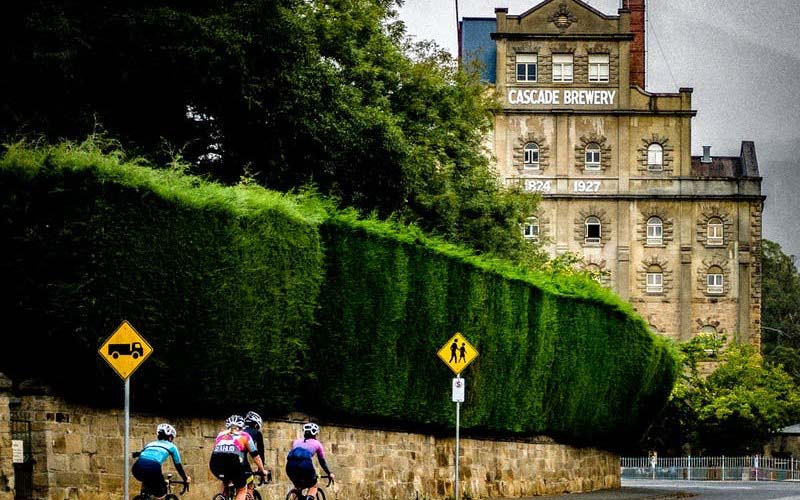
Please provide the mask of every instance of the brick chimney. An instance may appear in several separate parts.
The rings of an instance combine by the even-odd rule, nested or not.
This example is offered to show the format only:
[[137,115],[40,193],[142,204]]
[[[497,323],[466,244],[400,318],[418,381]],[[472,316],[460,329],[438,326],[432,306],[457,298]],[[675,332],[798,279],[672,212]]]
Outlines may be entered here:
[[644,90],[645,86],[645,0],[623,0],[623,9],[630,11],[630,25],[631,31],[634,35],[634,39],[631,44],[630,57],[630,82],[641,87]]

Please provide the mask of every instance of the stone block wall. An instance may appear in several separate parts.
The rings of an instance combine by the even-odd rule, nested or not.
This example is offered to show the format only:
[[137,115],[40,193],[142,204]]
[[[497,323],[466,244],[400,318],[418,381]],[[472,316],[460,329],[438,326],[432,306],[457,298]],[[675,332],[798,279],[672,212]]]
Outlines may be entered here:
[[[24,396],[16,413],[32,421],[35,461],[34,487],[38,498],[96,500],[119,499],[122,493],[123,410],[101,410],[73,404],[48,396]],[[328,491],[328,499],[440,499],[453,495],[454,438],[391,431],[323,425],[321,439],[329,455],[328,462],[337,476],[337,484]],[[537,442],[522,442],[461,439],[460,488],[463,498],[512,497],[587,491],[619,487],[620,481],[618,456],[598,450],[573,448],[542,439]],[[176,443],[181,451],[185,468],[194,481],[190,492],[182,497],[187,500],[210,498],[219,483],[210,474],[207,466],[214,438],[225,419],[175,418],[131,413],[131,451],[137,451],[154,436],[156,425],[164,420],[172,423],[178,431]],[[259,489],[265,500],[284,498],[291,485],[284,472],[285,458],[291,443],[302,431],[299,421],[266,421],[263,428],[267,467],[274,470],[275,483]],[[131,496],[139,491],[139,484],[131,477]],[[173,470],[169,464],[164,471]]]
[[0,372],[0,500],[13,500],[14,496],[14,472],[12,460],[10,409],[9,409],[11,381]]

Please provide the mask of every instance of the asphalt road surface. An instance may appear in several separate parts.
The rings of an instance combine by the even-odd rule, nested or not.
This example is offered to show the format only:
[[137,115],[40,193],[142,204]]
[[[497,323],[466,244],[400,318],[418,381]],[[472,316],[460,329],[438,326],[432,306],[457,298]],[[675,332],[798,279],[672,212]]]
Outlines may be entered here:
[[623,491],[633,488],[638,489],[645,489],[649,492],[659,492],[665,495],[682,492],[695,494],[693,498],[698,500],[717,499],[745,500],[749,499],[770,500],[800,500],[800,482],[792,481],[777,482],[733,481],[728,482],[714,481],[676,481],[660,480],[656,481],[646,480],[622,480]]

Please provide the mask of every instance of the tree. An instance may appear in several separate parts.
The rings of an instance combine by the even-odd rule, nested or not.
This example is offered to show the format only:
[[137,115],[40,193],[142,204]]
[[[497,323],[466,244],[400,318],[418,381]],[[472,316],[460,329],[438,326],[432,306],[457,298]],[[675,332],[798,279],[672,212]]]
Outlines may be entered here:
[[7,29],[0,34],[0,63],[4,69],[0,98],[0,134],[7,139],[23,134],[41,134],[50,139],[81,139],[100,125],[129,151],[164,165],[176,153],[191,164],[191,171],[233,184],[244,176],[272,189],[287,191],[309,183],[346,205],[387,218],[391,215],[484,252],[495,252],[524,262],[532,251],[520,235],[519,224],[534,211],[535,200],[531,195],[501,188],[482,145],[496,101],[474,74],[459,70],[453,58],[431,43],[407,43],[404,27],[396,18],[394,0],[202,0],[195,2],[152,0],[110,2],[99,6],[78,0],[34,0],[12,4],[5,14]]
[[800,392],[790,376],[778,366],[765,362],[752,345],[730,343],[718,359],[719,363],[715,371],[705,377],[698,371],[698,362],[708,359],[707,352],[717,350],[724,341],[700,336],[680,346],[684,359],[684,371],[673,391],[665,411],[643,441],[644,448],[665,450],[669,454],[679,454],[683,451],[699,454],[735,455],[760,452],[772,433],[784,426],[795,423],[800,414]]
[[800,301],[800,277],[795,262],[795,257],[784,254],[779,244],[766,240],[762,240],[762,325],[762,350],[766,359],[783,366],[796,382],[800,382],[800,311],[797,306]]

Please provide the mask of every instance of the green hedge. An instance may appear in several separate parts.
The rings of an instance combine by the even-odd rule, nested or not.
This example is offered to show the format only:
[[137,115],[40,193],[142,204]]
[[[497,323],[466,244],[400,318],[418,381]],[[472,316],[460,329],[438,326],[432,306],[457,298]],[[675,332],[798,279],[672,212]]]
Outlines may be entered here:
[[639,438],[666,401],[678,372],[673,350],[664,339],[653,335],[629,305],[591,281],[576,277],[556,278],[530,274],[507,263],[478,258],[465,251],[428,238],[414,231],[338,214],[323,223],[327,273],[320,297],[320,311],[314,351],[321,382],[318,396],[326,408],[342,413],[452,426],[455,405],[450,401],[451,372],[435,354],[454,332],[459,331],[480,351],[479,357],[463,374],[468,385],[462,420],[464,427],[493,432],[552,435],[566,440],[613,446]]
[[121,381],[97,355],[97,349],[123,319],[128,319],[154,347],[155,353],[132,377],[133,402],[143,409],[218,411],[246,402],[279,413],[291,409],[305,373],[306,349],[322,275],[322,256],[315,214],[302,213],[291,198],[259,189],[228,189],[169,171],[124,164],[91,149],[66,146],[32,151],[13,146],[0,161],[0,231],[3,235],[0,271],[4,277],[3,317],[23,328],[5,337],[11,348],[0,350],[0,369],[15,379],[42,378],[59,392],[86,400],[119,403]]
[[10,323],[24,325],[24,331],[8,336],[11,348],[0,351],[0,368],[17,380],[37,376],[67,395],[108,402],[119,400],[119,382],[95,351],[122,319],[129,319],[157,350],[133,378],[134,407],[217,412],[254,406],[271,415],[299,408],[328,417],[446,427],[453,425],[449,370],[434,354],[455,331],[461,331],[481,353],[467,372],[467,401],[463,408],[463,426],[477,431],[549,435],[567,440],[613,447],[637,438],[666,400],[677,374],[676,357],[666,341],[653,335],[629,305],[591,281],[576,277],[534,275],[499,260],[484,259],[408,228],[321,208],[319,203],[248,187],[225,188],[168,170],[155,170],[100,154],[96,149],[66,145],[53,148],[10,147],[0,162],[0,230],[4,236],[0,268],[7,281],[0,310]]

